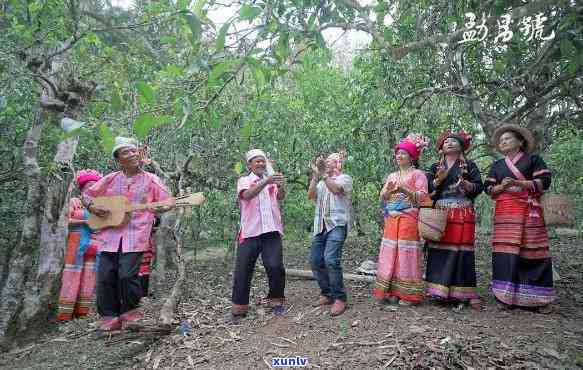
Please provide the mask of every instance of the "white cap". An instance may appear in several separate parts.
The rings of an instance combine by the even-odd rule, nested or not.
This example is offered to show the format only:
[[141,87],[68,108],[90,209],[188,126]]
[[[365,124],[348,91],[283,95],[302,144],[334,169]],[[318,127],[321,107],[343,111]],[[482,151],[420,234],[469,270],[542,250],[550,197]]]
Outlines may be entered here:
[[114,146],[112,150],[112,156],[116,157],[115,156],[115,152],[120,149],[126,147],[132,147],[136,149],[137,149],[138,145],[137,140],[136,140],[132,138],[128,138],[119,136],[115,138],[115,142]]
[[265,152],[260,149],[251,149],[253,150],[249,150],[246,154],[246,161],[248,162],[254,158],[260,156],[261,156],[266,160],[267,160],[267,156],[266,156]]

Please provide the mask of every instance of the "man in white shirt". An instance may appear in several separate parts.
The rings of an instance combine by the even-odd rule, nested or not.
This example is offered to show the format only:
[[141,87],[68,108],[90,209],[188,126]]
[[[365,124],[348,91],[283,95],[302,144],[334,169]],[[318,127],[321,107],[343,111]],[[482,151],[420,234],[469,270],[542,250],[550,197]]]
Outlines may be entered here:
[[311,253],[311,261],[312,271],[320,287],[321,295],[315,306],[331,305],[331,316],[338,316],[345,311],[347,297],[343,282],[341,260],[343,246],[352,222],[352,199],[353,181],[349,175],[342,173],[343,153],[333,153],[328,156],[326,160],[319,158],[313,168],[313,174],[308,191],[308,198],[315,201],[316,205],[314,221],[313,238]]

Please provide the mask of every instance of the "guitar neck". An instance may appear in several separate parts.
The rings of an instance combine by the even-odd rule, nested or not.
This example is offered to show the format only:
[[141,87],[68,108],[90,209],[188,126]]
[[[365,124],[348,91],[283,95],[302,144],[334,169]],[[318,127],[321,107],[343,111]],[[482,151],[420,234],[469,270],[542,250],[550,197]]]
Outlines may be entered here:
[[175,206],[174,202],[175,198],[171,198],[165,201],[155,202],[140,204],[134,204],[130,205],[128,211],[130,212],[140,210],[149,209],[158,207],[169,206]]

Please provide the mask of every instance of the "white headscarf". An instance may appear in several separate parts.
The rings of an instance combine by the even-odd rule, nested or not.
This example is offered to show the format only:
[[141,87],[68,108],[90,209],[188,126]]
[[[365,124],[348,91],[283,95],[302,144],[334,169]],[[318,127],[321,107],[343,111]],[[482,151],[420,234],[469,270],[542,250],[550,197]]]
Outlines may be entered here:
[[112,156],[116,157],[115,156],[115,152],[121,148],[130,147],[137,149],[138,145],[137,140],[130,138],[119,136],[115,138],[115,142],[114,146],[112,150]]
[[260,149],[251,149],[253,150],[249,150],[246,154],[246,161],[248,162],[252,160],[254,158],[260,156],[267,160],[267,157],[264,151]]
[[263,157],[263,158],[266,162],[266,171],[265,175],[270,176],[274,173],[274,171],[270,161],[267,157],[266,153],[263,150],[259,149],[251,149],[253,150],[249,150],[246,154],[246,160],[248,164],[253,158],[258,157]]

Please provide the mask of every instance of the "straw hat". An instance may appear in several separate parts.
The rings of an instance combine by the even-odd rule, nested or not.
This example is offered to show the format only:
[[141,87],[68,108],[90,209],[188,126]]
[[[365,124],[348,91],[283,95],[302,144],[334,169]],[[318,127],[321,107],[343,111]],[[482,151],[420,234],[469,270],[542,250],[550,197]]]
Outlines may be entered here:
[[535,138],[531,131],[528,129],[515,124],[505,124],[495,129],[493,136],[492,141],[497,150],[501,152],[499,145],[499,140],[502,135],[506,132],[511,131],[517,133],[524,138],[527,144],[526,152],[532,153],[536,149],[537,143]]

